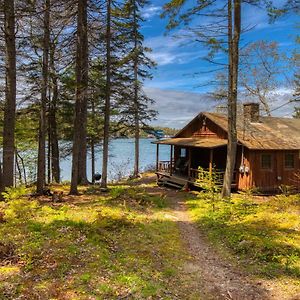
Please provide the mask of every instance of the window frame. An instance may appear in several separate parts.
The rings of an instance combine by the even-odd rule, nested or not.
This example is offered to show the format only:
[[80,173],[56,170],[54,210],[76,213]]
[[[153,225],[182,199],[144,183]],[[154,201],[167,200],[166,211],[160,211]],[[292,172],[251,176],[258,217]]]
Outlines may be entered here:
[[[272,171],[273,169],[273,154],[271,153],[261,153],[260,158],[260,169],[266,171]],[[265,156],[269,156],[270,158],[270,166],[268,167],[264,167],[263,164],[263,157]]]
[[[285,153],[284,154],[284,169],[288,170],[292,170],[295,169],[295,161],[296,163],[295,157],[295,153],[291,152],[287,152]],[[286,164],[287,160],[286,157],[287,155],[291,155],[293,158],[293,164],[292,168],[291,166],[287,166]]]
[[[187,156],[187,148],[182,147],[181,149],[180,147],[180,151],[179,156],[181,158],[186,158]],[[183,153],[184,151],[184,155],[182,155]]]

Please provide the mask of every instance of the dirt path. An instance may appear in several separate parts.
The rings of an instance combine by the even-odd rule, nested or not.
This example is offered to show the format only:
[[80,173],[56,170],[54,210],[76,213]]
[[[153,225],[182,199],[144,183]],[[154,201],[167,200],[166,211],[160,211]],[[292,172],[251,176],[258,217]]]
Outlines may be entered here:
[[265,300],[270,299],[286,299],[281,297],[275,297],[273,294],[273,288],[265,286],[264,282],[256,282],[252,279],[246,277],[243,273],[230,263],[219,256],[211,245],[207,241],[205,236],[191,221],[184,202],[184,194],[168,189],[163,189],[165,194],[171,203],[172,211],[171,213],[174,219],[178,224],[183,240],[184,244],[188,251],[191,258],[189,262],[185,264],[183,272],[193,281],[193,289],[197,290],[200,299],[206,300],[211,299],[216,300],[220,299],[249,300],[253,299],[257,300],[261,299]]
[[[283,291],[275,284],[267,280],[256,280],[247,275],[244,270],[239,270],[237,266],[224,259],[208,241],[205,233],[201,232],[191,220],[186,208],[185,199],[186,194],[172,189],[159,187],[146,188],[149,193],[157,194],[166,196],[170,204],[171,210],[168,217],[177,223],[182,237],[183,243],[187,251],[187,256],[191,256],[189,260],[184,266],[183,271],[183,276],[190,287],[192,296],[184,299],[211,300],[291,300],[300,300],[300,294],[293,297],[287,297]],[[143,180],[146,184],[154,181],[155,177],[150,176]]]

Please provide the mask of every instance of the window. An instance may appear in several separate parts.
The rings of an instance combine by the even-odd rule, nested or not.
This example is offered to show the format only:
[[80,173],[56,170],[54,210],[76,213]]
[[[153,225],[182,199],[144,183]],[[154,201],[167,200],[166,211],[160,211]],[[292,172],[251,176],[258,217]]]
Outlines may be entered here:
[[186,148],[181,148],[180,151],[180,157],[186,157]]
[[286,153],[285,156],[285,160],[284,164],[285,168],[289,169],[293,169],[294,167],[294,153]]
[[261,157],[261,168],[264,169],[271,169],[272,167],[272,155],[270,154],[262,154]]

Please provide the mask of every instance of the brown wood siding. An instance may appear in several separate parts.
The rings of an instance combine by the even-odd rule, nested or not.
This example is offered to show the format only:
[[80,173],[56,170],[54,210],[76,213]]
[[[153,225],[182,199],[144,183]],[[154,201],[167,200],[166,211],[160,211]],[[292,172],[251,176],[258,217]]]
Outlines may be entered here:
[[204,124],[204,118],[203,116],[191,123],[190,126],[185,129],[178,137],[186,138],[193,137],[218,137],[223,139],[227,139],[227,134],[225,131],[210,120],[206,118]]
[[[238,171],[237,180],[239,190],[246,190],[251,188],[252,186],[252,177],[253,171],[251,167],[251,153],[249,149],[245,147],[240,146],[238,147],[237,158],[236,167]],[[245,172],[243,173],[239,172],[239,168],[242,164],[246,167],[249,168],[249,172]],[[244,152],[243,159],[242,158],[242,152]]]
[[[300,150],[251,150],[245,147],[244,148],[244,157],[242,163],[242,151],[243,147],[239,144],[237,151],[236,166],[236,170],[239,170],[240,165],[243,163],[245,167],[249,168],[249,173],[242,173],[236,172],[236,176],[237,186],[239,190],[243,190],[255,187],[262,191],[277,191],[280,185],[296,186],[300,191],[300,179],[297,179],[295,173],[300,171]],[[211,120],[202,115],[195,119],[182,131],[178,137],[186,138],[195,137],[216,137],[224,139],[227,139],[227,134],[224,130]],[[192,167],[196,167],[199,165],[206,167],[209,159],[208,153],[209,150],[198,148],[192,148],[191,153],[192,156],[191,161]],[[226,160],[226,147],[222,147],[213,149],[213,165],[217,168],[225,168]],[[271,169],[262,169],[261,164],[261,155],[265,153],[271,154]],[[294,169],[285,168],[285,153],[290,153],[294,155]],[[175,147],[175,161],[179,156],[179,148]]]
[[[292,186],[294,186],[300,189],[300,178],[297,178],[296,173],[297,171],[300,176],[300,151],[281,151],[282,168],[282,184]],[[285,155],[286,153],[293,154],[294,158],[294,168],[286,168],[285,165]]]
[[[277,150],[275,151],[257,150],[255,151],[251,151],[251,166],[253,177],[251,184],[256,187],[260,190],[265,191],[273,191],[278,190],[280,185],[285,185],[294,186],[300,189],[300,183],[297,179],[295,173],[300,170],[299,150],[291,151]],[[265,170],[261,168],[261,155],[265,153],[271,154],[271,158],[272,162],[271,169]],[[285,153],[290,153],[294,154],[294,169],[289,169],[285,168]]]

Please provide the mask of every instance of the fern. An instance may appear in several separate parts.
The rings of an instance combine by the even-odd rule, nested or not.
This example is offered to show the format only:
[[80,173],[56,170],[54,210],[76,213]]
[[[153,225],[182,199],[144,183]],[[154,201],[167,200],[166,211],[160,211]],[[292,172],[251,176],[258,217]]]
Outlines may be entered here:
[[17,187],[6,187],[4,193],[3,191],[2,195],[5,201],[9,201],[16,200],[27,194],[27,188],[24,186],[19,186]]

